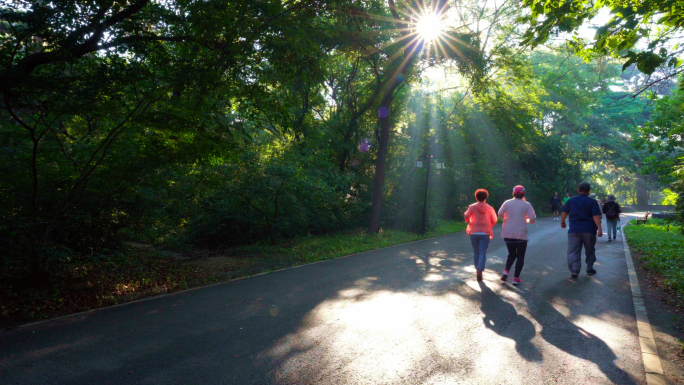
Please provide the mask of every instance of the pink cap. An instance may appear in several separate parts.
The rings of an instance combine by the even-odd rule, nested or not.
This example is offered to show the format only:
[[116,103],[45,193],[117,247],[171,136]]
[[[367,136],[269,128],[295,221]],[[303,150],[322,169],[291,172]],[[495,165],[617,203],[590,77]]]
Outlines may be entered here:
[[525,189],[522,185],[518,185],[514,187],[513,192],[515,194],[525,193]]

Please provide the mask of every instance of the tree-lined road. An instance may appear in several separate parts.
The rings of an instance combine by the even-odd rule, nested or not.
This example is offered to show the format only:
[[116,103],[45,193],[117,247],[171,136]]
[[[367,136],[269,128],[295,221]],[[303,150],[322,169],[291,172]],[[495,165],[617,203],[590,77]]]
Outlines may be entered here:
[[578,280],[570,280],[565,258],[567,233],[556,221],[544,218],[532,227],[521,288],[498,281],[507,252],[497,224],[489,251],[484,283],[476,283],[470,241],[464,232],[201,289],[0,333],[0,377],[2,384],[247,384],[360,384],[476,383],[487,384],[575,383],[580,384],[645,384],[645,378],[621,235],[615,243],[599,237],[595,277],[585,276],[584,267]]

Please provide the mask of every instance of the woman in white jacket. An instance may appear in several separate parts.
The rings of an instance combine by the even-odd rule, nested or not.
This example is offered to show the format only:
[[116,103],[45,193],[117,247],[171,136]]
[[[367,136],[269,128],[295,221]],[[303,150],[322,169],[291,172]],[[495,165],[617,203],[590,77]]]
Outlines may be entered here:
[[536,216],[531,204],[524,199],[525,194],[525,190],[523,186],[519,185],[513,189],[513,194],[514,198],[504,202],[498,212],[498,217],[503,220],[502,236],[507,246],[509,254],[506,262],[506,266],[501,278],[504,282],[507,280],[510,269],[515,261],[516,263],[513,284],[518,285],[522,284],[520,274],[524,265],[524,261],[528,239],[528,223],[532,224],[536,221]]

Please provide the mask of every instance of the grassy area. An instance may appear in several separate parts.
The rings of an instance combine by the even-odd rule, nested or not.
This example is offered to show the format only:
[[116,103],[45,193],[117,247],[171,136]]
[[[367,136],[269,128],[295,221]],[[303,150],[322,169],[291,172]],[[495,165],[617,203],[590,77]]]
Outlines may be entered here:
[[465,230],[466,224],[462,222],[444,221],[424,235],[395,230],[385,230],[377,234],[369,234],[361,230],[343,232],[325,235],[300,237],[275,244],[259,244],[221,250],[195,250],[184,255],[189,258],[177,259],[178,255],[146,248],[132,247],[105,255],[75,257],[50,273],[40,277],[34,277],[21,270],[7,270],[0,277],[0,328],[12,327],[19,324],[116,304],[146,297],[178,291],[236,278],[377,249]]
[[637,253],[644,268],[656,274],[660,283],[664,288],[672,293],[672,299],[680,306],[684,305],[684,237],[681,226],[676,226],[654,218],[644,225],[628,225],[625,230],[631,250]]
[[449,221],[443,221],[432,230],[428,231],[424,235],[398,230],[383,230],[378,234],[369,234],[363,230],[335,233],[326,235],[302,237],[276,245],[253,245],[236,248],[231,251],[246,255],[255,254],[276,255],[289,260],[309,263],[377,249],[385,247],[462,231],[466,229],[467,224],[463,222]]

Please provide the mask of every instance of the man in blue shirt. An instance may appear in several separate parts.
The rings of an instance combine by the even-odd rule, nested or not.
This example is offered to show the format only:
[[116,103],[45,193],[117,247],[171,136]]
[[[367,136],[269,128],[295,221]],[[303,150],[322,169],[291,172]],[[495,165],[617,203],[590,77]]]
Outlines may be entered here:
[[562,209],[561,222],[561,227],[566,228],[566,219],[569,215],[568,249],[567,254],[568,266],[571,272],[572,278],[577,278],[581,268],[581,257],[582,245],[585,249],[587,269],[586,268],[587,275],[593,275],[597,272],[592,268],[596,260],[595,252],[596,236],[602,237],[601,221],[602,217],[601,209],[597,201],[589,196],[590,192],[590,183],[581,183],[578,189],[579,195],[571,198],[565,203]]

